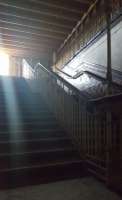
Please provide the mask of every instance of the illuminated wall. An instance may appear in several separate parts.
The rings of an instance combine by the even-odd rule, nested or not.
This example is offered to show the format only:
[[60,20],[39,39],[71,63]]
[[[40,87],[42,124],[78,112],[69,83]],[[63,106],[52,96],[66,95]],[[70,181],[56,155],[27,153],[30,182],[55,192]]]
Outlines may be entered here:
[[[80,54],[80,58],[82,61],[89,62],[102,65],[107,66],[107,36],[105,35],[101,38],[95,43],[92,46],[85,50]],[[122,26],[122,22],[119,23],[119,24],[115,26],[112,30],[112,67],[122,71],[122,64],[121,66],[122,60]]]
[[[106,68],[107,64],[107,36],[106,34],[103,36],[93,44],[79,53],[69,64],[65,66],[64,71],[73,75],[73,70],[76,69],[79,64],[83,62],[87,62],[95,64],[99,64],[105,66]],[[122,71],[122,34],[122,22],[119,22],[112,30],[112,68]]]
[[22,76],[22,58],[17,57],[13,56],[10,56],[10,68],[8,69],[10,69],[9,73],[11,76],[15,76],[20,77]]

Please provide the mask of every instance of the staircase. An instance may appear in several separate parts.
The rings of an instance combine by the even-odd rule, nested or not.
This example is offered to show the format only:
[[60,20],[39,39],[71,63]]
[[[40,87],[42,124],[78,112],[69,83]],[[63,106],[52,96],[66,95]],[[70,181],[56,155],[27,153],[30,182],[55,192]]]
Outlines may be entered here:
[[84,165],[77,152],[74,148],[70,140],[63,130],[59,125],[52,113],[48,109],[40,94],[32,93],[28,85],[24,79],[20,78],[0,77],[0,188],[10,188],[27,185],[45,183],[51,181],[55,181],[68,178],[72,178],[79,177],[85,174]]

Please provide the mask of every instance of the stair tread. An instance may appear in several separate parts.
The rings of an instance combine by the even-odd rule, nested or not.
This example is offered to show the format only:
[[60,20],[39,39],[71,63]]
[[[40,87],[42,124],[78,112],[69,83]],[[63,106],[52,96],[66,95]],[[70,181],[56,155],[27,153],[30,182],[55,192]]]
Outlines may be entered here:
[[48,162],[46,165],[45,163],[40,165],[32,165],[20,167],[10,168],[8,168],[0,170],[0,172],[4,172],[18,170],[30,169],[35,168],[33,169],[38,168],[48,167],[52,166],[63,165],[77,163],[83,163],[83,160],[79,159],[71,159],[73,160],[69,159],[71,160],[65,160],[52,162]]
[[[57,121],[54,121],[53,120],[48,122],[48,121],[41,121],[41,120],[36,120],[36,121],[34,121],[34,122],[33,121],[29,121],[30,122],[22,121],[21,119],[19,122],[16,123],[14,122],[12,123],[10,122],[11,125],[21,125],[23,123],[23,124],[29,124],[29,125],[33,125],[34,124],[34,125],[39,125],[40,123],[43,123],[43,124],[55,124],[59,126],[59,125]],[[0,126],[2,126],[2,125],[9,125],[9,123],[6,122],[2,122],[0,121]],[[33,123],[32,122],[33,122]]]
[[48,149],[43,150],[41,149],[42,150],[31,151],[21,152],[7,153],[0,153],[0,157],[9,156],[26,155],[30,154],[34,154],[47,153],[58,152],[65,151],[63,152],[69,151],[73,151],[71,152],[75,151],[71,148],[73,147],[70,148],[62,148]]
[[[51,128],[48,127],[44,128],[40,128],[38,127],[35,129],[36,128],[32,129],[24,129],[20,128],[19,130],[19,128],[14,132],[19,133],[21,133],[25,131],[28,133],[29,131],[29,133],[33,132],[31,133],[36,132],[43,132],[41,131],[46,132],[48,132],[53,130],[54,131],[64,132],[65,131],[59,128],[60,127],[54,128],[49,127]],[[8,130],[4,129],[5,130],[0,130],[0,134],[9,134],[10,132]]]
[[[57,176],[60,177],[68,177],[78,175],[82,171],[83,167],[83,162],[72,144],[71,140],[66,134],[64,130],[60,127],[58,122],[48,108],[45,102],[39,93],[33,93],[27,82],[22,78],[9,77],[9,78],[4,77],[0,77],[0,143],[0,174],[1,178],[0,187],[16,185],[21,185],[24,183],[30,184],[30,182],[37,181],[41,179],[46,181],[51,178],[56,180]],[[8,113],[8,106],[6,103],[6,95],[15,95],[11,93],[13,93],[14,92],[16,96],[16,101],[18,110]],[[12,83],[13,87],[13,92],[9,92],[4,91],[3,79],[7,84]],[[16,115],[19,115],[19,120],[16,124]]]
[[72,150],[66,151],[66,150],[64,151],[59,151],[41,152],[37,153],[37,152],[34,153],[24,154],[8,155],[6,155],[0,156],[0,170],[2,170],[8,168],[19,168],[24,166],[37,165],[48,165],[50,163],[63,162],[69,160],[71,161],[76,160],[80,160],[80,157],[77,152]]
[[18,140],[12,141],[14,140],[4,141],[0,142],[0,154],[5,153],[10,153],[13,148],[15,152],[19,152],[32,151],[38,151],[50,149],[63,148],[69,148],[73,147],[73,146],[70,139],[65,137],[64,138],[62,137],[58,137],[56,138],[44,138],[32,140],[28,139],[29,140]]
[[33,142],[46,141],[50,141],[61,140],[59,141],[64,140],[68,140],[69,141],[71,140],[67,137],[47,137],[49,138],[45,138],[33,139],[26,139],[20,140],[22,139],[18,140],[14,140],[4,141],[0,141],[0,144],[4,144],[15,143],[24,143],[27,142],[27,143],[31,142],[29,143]]

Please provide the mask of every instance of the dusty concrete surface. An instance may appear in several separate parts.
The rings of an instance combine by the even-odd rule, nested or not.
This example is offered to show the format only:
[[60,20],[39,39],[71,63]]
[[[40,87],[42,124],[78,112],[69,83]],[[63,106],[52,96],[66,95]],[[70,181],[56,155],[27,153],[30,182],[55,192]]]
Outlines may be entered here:
[[120,200],[121,198],[114,193],[109,191],[102,183],[96,181],[95,179],[91,178],[84,178],[82,179],[78,179],[67,181],[63,181],[54,183],[38,185],[39,186],[33,186],[15,189],[14,190],[0,191],[0,200],[93,200]]

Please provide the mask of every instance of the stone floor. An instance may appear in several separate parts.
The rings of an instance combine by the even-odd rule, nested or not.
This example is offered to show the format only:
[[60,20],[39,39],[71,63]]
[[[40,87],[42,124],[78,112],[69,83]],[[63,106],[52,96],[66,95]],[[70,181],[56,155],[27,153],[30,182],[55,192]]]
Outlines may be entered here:
[[81,179],[77,179],[68,181],[64,181],[47,184],[40,185],[36,186],[32,186],[23,188],[13,189],[15,190],[0,191],[0,200],[93,200],[120,200],[121,198],[114,193],[109,191],[102,183],[96,181],[95,179],[91,178],[85,178]]

